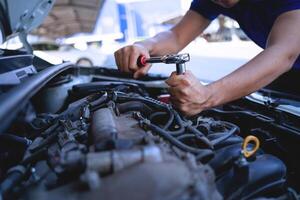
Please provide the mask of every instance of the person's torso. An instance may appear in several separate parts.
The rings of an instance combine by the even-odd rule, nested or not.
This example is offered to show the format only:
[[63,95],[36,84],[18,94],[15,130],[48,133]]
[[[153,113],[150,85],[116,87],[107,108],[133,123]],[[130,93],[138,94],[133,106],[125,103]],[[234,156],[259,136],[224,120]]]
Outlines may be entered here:
[[[230,17],[236,20],[239,24],[241,28],[251,40],[252,40],[258,45],[263,48],[266,48],[268,36],[270,32],[275,21],[279,15],[283,13],[287,10],[293,9],[293,3],[300,4],[300,0],[287,0],[283,4],[283,0],[242,0],[237,5],[230,9],[222,9],[221,13]],[[300,69],[300,58],[299,56],[294,65],[294,69]],[[283,34],[289,34],[283,31]],[[289,4],[285,3],[287,2],[292,2]]]

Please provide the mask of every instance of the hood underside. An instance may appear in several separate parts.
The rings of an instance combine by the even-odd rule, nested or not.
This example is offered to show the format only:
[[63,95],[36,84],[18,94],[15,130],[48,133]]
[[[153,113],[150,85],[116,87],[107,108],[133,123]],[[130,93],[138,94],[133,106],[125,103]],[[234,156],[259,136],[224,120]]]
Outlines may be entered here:
[[34,30],[33,34],[45,36],[52,38],[56,38],[75,34],[76,33],[83,33],[92,32],[96,23],[99,13],[104,2],[104,0],[84,0],[86,1],[78,0],[56,0],[53,8],[50,13],[41,26]]

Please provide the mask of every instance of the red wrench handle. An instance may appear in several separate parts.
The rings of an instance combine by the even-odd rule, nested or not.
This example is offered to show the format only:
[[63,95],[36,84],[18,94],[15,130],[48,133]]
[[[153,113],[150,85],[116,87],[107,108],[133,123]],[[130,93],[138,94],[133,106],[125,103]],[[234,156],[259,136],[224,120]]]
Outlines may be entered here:
[[142,67],[146,66],[147,62],[147,60],[145,56],[139,56],[137,62],[138,67]]

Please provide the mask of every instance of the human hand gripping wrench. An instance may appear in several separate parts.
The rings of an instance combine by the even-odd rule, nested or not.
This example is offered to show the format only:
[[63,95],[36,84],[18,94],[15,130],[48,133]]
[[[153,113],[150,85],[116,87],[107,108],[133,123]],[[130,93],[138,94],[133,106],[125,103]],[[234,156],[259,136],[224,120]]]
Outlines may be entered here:
[[[147,65],[149,62],[149,64],[158,63],[172,64],[176,64],[176,73],[177,75],[181,75],[185,73],[186,69],[186,65],[185,63],[190,61],[190,55],[188,54],[174,54],[172,55],[168,55],[153,57],[147,58],[144,56],[139,56],[137,63],[138,67],[143,67]],[[165,103],[170,103],[170,96],[169,94],[167,95],[162,95],[158,97],[159,100]]]

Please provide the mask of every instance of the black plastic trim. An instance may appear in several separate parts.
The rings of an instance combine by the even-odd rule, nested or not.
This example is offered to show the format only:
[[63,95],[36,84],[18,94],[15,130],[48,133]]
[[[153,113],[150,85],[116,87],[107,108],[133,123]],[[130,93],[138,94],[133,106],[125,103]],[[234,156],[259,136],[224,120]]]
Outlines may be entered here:
[[47,83],[54,77],[60,73],[72,67],[73,66],[70,62],[50,67],[29,78],[21,84],[12,89],[8,92],[0,96],[0,134],[4,132],[8,128],[10,124],[15,118],[19,112],[38,91]]

